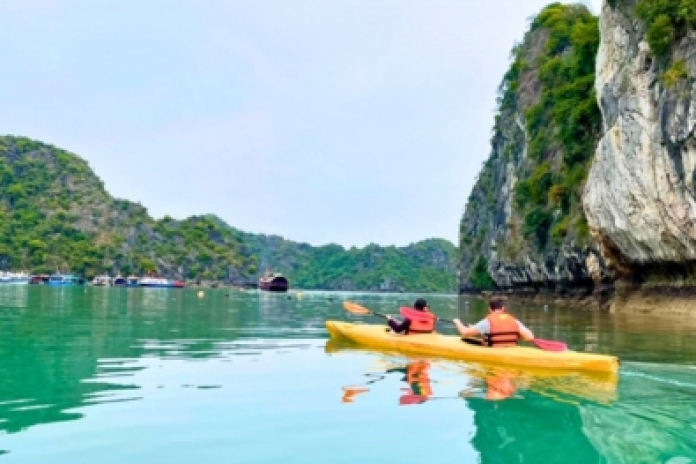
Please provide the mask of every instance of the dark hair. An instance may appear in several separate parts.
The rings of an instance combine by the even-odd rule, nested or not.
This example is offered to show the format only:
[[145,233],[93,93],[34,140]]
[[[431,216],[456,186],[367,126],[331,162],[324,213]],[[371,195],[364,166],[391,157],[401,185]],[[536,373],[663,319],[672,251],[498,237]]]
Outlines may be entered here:
[[504,301],[501,299],[495,298],[490,300],[488,305],[490,310],[499,310],[504,309],[505,305]]
[[421,310],[422,310],[427,307],[428,307],[427,301],[424,299],[417,299],[414,303],[414,308]]

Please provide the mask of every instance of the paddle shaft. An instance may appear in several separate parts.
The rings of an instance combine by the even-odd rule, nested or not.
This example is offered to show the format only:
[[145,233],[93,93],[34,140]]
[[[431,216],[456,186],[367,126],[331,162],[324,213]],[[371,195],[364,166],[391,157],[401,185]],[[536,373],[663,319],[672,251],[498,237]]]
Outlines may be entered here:
[[[371,314],[375,316],[383,318],[388,319],[391,317],[389,316],[384,314],[373,312],[371,310]],[[438,321],[441,321],[449,323],[454,324],[454,321],[452,320],[447,319],[437,318]]]

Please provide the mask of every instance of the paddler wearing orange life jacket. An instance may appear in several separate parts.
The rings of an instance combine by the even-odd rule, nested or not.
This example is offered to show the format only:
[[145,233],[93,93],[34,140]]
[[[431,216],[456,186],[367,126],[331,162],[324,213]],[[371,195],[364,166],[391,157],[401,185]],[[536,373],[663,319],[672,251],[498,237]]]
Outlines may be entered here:
[[437,317],[429,311],[428,302],[424,299],[418,299],[414,302],[413,307],[404,307],[400,308],[400,313],[405,319],[400,323],[387,315],[387,322],[389,326],[394,332],[399,333],[412,334],[429,333],[433,332],[437,321]]
[[532,332],[513,316],[507,312],[503,301],[498,299],[492,299],[489,303],[489,312],[488,316],[474,325],[467,327],[463,325],[459,319],[454,319],[453,321],[462,337],[470,337],[481,336],[483,340],[483,345],[496,348],[503,347],[517,346],[520,338],[527,341],[533,340],[534,336]]

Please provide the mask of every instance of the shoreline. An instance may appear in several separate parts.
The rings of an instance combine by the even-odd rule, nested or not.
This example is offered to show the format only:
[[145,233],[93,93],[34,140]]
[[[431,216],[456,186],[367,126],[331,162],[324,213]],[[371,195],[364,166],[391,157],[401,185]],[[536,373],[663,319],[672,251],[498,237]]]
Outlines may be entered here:
[[563,294],[539,291],[535,292],[510,290],[487,292],[481,292],[477,295],[471,292],[460,293],[460,295],[481,296],[485,298],[495,296],[506,298],[512,302],[541,303],[592,311],[606,311],[613,314],[645,314],[691,316],[696,317],[696,286],[679,283],[672,284],[656,283],[647,283],[639,285],[618,283],[614,285],[606,285],[592,293]]

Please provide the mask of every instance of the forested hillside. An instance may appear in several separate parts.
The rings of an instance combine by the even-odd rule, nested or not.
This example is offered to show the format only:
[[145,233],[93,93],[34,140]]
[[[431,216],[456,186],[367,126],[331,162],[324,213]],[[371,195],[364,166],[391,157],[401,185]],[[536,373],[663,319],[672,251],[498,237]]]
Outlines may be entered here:
[[[231,229],[239,235],[254,256],[258,257],[258,268],[261,273],[267,268],[288,275],[293,287],[309,289],[393,291],[453,292],[457,289],[456,268],[457,251],[453,244],[443,239],[429,239],[404,247],[369,245],[363,248],[345,248],[334,244],[317,247],[288,240],[278,236],[247,233]],[[222,225],[227,225],[218,218],[210,217]]]
[[64,150],[25,138],[6,136],[0,138],[0,269],[26,270],[35,273],[69,272],[89,277],[99,274],[141,275],[151,272],[173,278],[238,283],[254,282],[267,266],[288,275],[294,288],[403,291],[454,291],[456,287],[455,263],[456,251],[452,244],[443,240],[428,240],[403,248],[372,245],[362,249],[344,249],[336,245],[318,247],[292,242],[276,236],[256,235],[235,230],[213,215],[196,216],[179,221],[168,217],[154,220],[140,204],[111,197],[100,180],[83,159]]
[[192,217],[179,222],[170,218],[153,220],[142,205],[111,197],[105,190],[102,182],[84,160],[64,150],[25,138],[6,136],[0,138],[0,269],[25,269],[36,273],[69,272],[90,276],[106,272],[139,275],[149,272],[156,272],[169,277],[197,279],[242,280],[256,271],[255,261],[250,255],[242,253],[241,241],[229,230],[204,217]]

